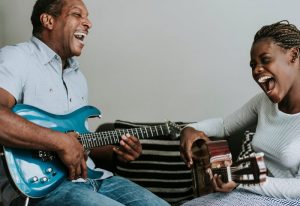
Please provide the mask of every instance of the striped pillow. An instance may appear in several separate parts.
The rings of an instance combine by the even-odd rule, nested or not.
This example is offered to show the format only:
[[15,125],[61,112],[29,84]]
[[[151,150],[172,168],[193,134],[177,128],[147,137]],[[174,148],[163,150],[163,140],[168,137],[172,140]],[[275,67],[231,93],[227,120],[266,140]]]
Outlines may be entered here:
[[[161,136],[151,139],[146,139],[140,140],[143,148],[142,155],[137,160],[126,163],[116,160],[116,167],[115,174],[127,178],[140,185],[148,189],[171,204],[176,205],[193,198],[192,179],[191,170],[187,168],[180,155],[179,145],[180,141],[178,137],[173,139],[169,136]],[[158,125],[158,123],[134,123],[117,120],[115,123],[115,128],[127,128],[149,126]],[[183,123],[177,123],[184,125]]]

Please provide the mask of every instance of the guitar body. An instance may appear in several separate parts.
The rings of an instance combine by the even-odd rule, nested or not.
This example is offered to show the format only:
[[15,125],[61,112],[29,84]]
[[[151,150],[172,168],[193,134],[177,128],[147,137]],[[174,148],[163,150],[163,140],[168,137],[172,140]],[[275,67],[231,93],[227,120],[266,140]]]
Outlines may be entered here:
[[[66,179],[67,173],[66,169],[56,156],[42,151],[20,149],[7,147],[3,147],[6,166],[6,168],[14,184],[23,195],[33,198],[37,198],[42,197],[52,191]],[[82,133],[90,133],[86,128],[86,118],[100,116],[100,111],[94,107],[88,106],[83,107],[67,115],[54,115],[34,107],[27,105],[17,105],[13,108],[13,112],[26,119],[38,125],[62,132],[66,132],[72,130]],[[88,177],[97,177],[101,176],[102,172],[98,172],[88,169]]]
[[207,142],[203,140],[197,140],[193,145],[192,149],[194,166],[192,170],[194,196],[197,197],[205,195],[213,192],[213,188],[210,175],[209,176],[210,169],[224,167],[228,166],[232,164],[232,158],[227,141],[223,140]]
[[227,141],[225,140],[212,141],[206,142],[202,140],[197,140],[193,145],[192,150],[194,166],[192,170],[193,178],[193,189],[195,197],[202,196],[214,192],[211,180],[214,174],[221,175],[222,181],[225,182],[234,181],[237,183],[250,185],[251,184],[258,184],[262,183],[266,181],[267,170],[263,159],[264,153],[254,153],[247,157],[242,158],[232,163],[232,157]]

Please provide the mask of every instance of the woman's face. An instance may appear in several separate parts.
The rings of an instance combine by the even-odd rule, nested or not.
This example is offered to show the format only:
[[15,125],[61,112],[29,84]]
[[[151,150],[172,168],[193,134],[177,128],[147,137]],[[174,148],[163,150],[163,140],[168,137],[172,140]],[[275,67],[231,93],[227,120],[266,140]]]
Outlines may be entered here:
[[251,58],[250,65],[252,69],[252,75],[254,79],[267,95],[272,102],[277,103],[281,102],[289,93],[293,89],[293,84],[297,75],[296,73],[298,69],[294,65],[291,60],[292,56],[292,49],[285,49],[281,47],[276,44],[270,38],[266,38],[260,40],[252,45],[251,52]]

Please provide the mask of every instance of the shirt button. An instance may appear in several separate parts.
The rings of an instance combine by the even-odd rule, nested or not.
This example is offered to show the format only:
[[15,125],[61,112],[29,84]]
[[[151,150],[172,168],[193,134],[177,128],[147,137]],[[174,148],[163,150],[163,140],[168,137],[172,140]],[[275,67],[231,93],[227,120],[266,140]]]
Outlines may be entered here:
[[71,101],[69,102],[72,102],[72,98],[68,99]]

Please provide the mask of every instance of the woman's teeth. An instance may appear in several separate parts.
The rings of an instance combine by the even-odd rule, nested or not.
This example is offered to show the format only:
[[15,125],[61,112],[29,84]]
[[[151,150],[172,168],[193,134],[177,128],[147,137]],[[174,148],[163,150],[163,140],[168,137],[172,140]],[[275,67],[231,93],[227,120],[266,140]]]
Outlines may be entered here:
[[264,83],[268,80],[272,78],[273,77],[267,76],[262,76],[264,77],[260,77],[258,80],[259,83]]
[[257,82],[258,80],[258,82],[262,87],[266,93],[270,93],[275,87],[275,83],[274,79],[270,76],[263,76],[259,78],[258,78]]

